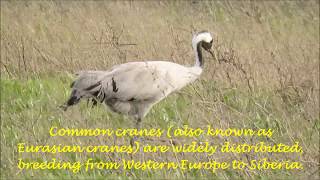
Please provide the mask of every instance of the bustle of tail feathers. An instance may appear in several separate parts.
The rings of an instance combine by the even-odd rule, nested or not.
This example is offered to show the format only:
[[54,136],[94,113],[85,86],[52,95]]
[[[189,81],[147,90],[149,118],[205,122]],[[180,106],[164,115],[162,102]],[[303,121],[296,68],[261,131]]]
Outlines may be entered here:
[[97,88],[101,85],[101,81],[99,81],[95,83],[88,87],[81,87],[81,89],[77,89],[76,87],[80,77],[82,76],[86,77],[87,75],[85,74],[90,74],[90,75],[94,74],[97,76],[102,75],[100,74],[106,73],[103,71],[79,71],[74,74],[78,77],[78,78],[70,84],[70,87],[73,89],[68,101],[63,105],[59,107],[66,111],[68,107],[77,104],[82,98],[86,98],[89,102],[91,100],[94,106],[98,103],[96,102],[101,102],[101,103],[105,100],[106,96],[101,90],[101,86],[97,91],[96,88]]
[[[98,101],[101,103],[103,102],[105,98],[105,94],[101,92],[101,87],[99,90],[90,92],[92,90],[96,88],[101,85],[101,81],[98,81],[98,82],[82,90],[83,92],[84,93],[80,93],[80,91],[76,89],[73,89],[69,99],[68,100],[64,105],[60,106],[65,112],[69,106],[75,105],[80,102],[81,98],[85,97],[88,98],[88,103],[90,99],[92,101],[93,105],[92,107],[96,106]],[[76,81],[75,81],[71,83],[71,88],[73,88]],[[87,94],[88,92],[89,96],[85,94]]]
[[[80,72],[76,72],[74,75],[78,77],[84,73],[86,71],[78,71]],[[73,88],[77,80],[74,81],[70,84],[70,88]]]
[[79,102],[80,102],[81,97],[80,97],[78,92],[76,91],[78,90],[73,89],[71,94],[69,98],[65,104],[59,107],[61,108],[65,111],[66,111],[68,107],[76,104]]

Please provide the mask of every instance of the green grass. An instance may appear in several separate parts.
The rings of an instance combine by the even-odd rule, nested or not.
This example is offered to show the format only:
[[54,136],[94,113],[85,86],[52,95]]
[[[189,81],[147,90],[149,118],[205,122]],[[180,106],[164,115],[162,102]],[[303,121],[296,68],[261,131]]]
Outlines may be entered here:
[[[37,77],[24,80],[1,79],[1,100],[2,130],[1,134],[2,156],[2,177],[22,177],[27,178],[44,176],[54,178],[58,177],[67,179],[72,178],[101,178],[105,177],[114,178],[118,177],[127,178],[161,178],[211,177],[245,178],[246,176],[240,172],[231,170],[219,171],[215,174],[208,172],[193,170],[184,172],[178,171],[158,171],[154,170],[146,171],[133,170],[128,172],[95,170],[91,172],[86,172],[82,169],[79,173],[74,174],[66,170],[32,170],[17,171],[17,158],[47,160],[55,156],[50,155],[28,154],[17,154],[17,144],[23,142],[30,144],[79,144],[105,144],[112,143],[112,139],[103,139],[98,141],[94,138],[60,137],[49,137],[49,130],[51,126],[75,128],[128,128],[134,125],[131,119],[112,113],[102,105],[92,108],[83,102],[78,106],[72,107],[66,112],[62,112],[58,107],[67,99],[69,91],[68,87],[71,79],[63,75],[56,77]],[[216,100],[209,106],[216,106],[221,103],[226,107],[224,114],[232,115],[234,119],[218,119],[212,115],[212,110],[203,111],[198,106],[200,102],[196,102],[197,97],[189,97],[201,83],[201,81],[184,89],[181,93],[172,95],[155,106],[143,121],[143,128],[160,128],[165,129],[172,125],[179,127],[186,125],[205,128],[207,123],[214,127],[225,128],[231,127],[238,128],[270,128],[275,130],[272,142],[292,142],[289,137],[297,135],[295,129],[290,129],[281,117],[276,113],[278,109],[273,104],[276,95],[271,92],[263,91],[249,95],[247,92],[236,89],[225,90],[214,95]],[[303,136],[292,137],[296,140],[310,144],[316,144],[319,139],[315,131],[319,129],[319,122],[314,129],[304,129]],[[259,173],[255,175],[257,178],[276,177],[288,178],[297,175],[304,176],[298,172],[281,170],[283,171],[267,171],[263,176]],[[67,161],[84,161],[91,156],[63,153],[58,158]],[[306,157],[310,156],[316,149],[305,144]],[[97,160],[105,160],[111,158],[103,154],[96,154],[92,157]],[[208,118],[208,122],[197,119],[199,111]],[[169,160],[173,157],[160,153],[157,158]],[[120,139],[120,143],[129,143],[129,138]],[[117,158],[129,159],[127,155],[119,154]],[[254,141],[269,141],[265,138],[255,138]],[[204,88],[212,87],[212,84],[206,84]],[[194,159],[190,154],[183,157]],[[222,121],[227,121],[230,125],[224,125]],[[152,159],[156,157],[145,155]],[[260,154],[261,157],[270,156]],[[245,142],[250,139],[241,139]],[[213,82],[218,90],[220,88]],[[289,126],[295,126],[294,122]]]

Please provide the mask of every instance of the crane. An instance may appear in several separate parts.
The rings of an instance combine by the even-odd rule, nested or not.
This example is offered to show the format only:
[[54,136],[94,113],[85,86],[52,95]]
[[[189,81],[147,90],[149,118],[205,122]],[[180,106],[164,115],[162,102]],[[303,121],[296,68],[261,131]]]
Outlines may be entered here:
[[142,119],[143,119],[152,107],[173,92],[177,91],[199,78],[203,70],[204,62],[202,54],[202,48],[213,55],[211,50],[213,39],[212,34],[206,31],[202,31],[195,34],[192,39],[192,45],[195,56],[195,64],[190,67],[167,61],[152,61],[130,62],[114,66],[107,71],[82,71],[77,74],[77,78],[71,85],[72,90],[70,97],[62,107],[65,111],[70,106],[77,104],[82,99],[91,99],[95,102],[105,103],[112,111],[133,117],[136,121],[136,128],[140,129]]

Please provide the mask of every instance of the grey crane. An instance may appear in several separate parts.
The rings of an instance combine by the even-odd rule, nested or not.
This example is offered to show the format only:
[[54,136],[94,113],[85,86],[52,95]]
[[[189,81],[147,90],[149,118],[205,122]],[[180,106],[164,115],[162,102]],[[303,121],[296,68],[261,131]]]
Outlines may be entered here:
[[198,78],[202,73],[204,63],[202,53],[202,48],[213,55],[211,49],[213,41],[212,35],[205,30],[194,35],[192,41],[192,45],[195,56],[195,62],[194,66],[189,67],[167,61],[152,61],[130,62],[114,66],[107,71],[84,71],[77,73],[78,77],[71,85],[72,90],[70,98],[68,100],[62,107],[65,111],[70,106],[77,104],[82,99],[88,99],[93,98],[93,101],[97,101],[106,104],[112,111],[130,116],[136,118],[136,128],[140,128],[142,120],[151,108],[154,105],[166,97],[173,92],[177,91]]

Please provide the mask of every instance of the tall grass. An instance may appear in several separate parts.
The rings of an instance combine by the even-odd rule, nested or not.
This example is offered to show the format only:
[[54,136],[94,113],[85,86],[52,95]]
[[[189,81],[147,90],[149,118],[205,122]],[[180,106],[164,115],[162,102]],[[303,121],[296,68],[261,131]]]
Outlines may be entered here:
[[[223,179],[244,178],[319,178],[319,5],[318,1],[195,1],[79,1],[47,1],[41,2],[1,1],[1,173],[1,178],[28,178],[32,177],[65,178],[94,178],[107,176],[111,178],[118,176],[125,178],[174,178],[215,177]],[[301,171],[218,171],[215,175],[208,171],[152,171],[110,172],[97,170],[88,173],[83,171],[74,175],[67,171],[18,171],[17,164],[18,154],[16,148],[17,143],[22,142],[33,144],[114,144],[114,139],[91,138],[49,137],[48,130],[53,125],[61,127],[107,128],[132,127],[133,123],[131,119],[112,113],[101,106],[91,109],[84,102],[62,114],[57,107],[64,102],[69,94],[69,85],[76,71],[90,69],[105,70],[116,64],[132,61],[163,59],[191,66],[194,62],[191,46],[192,33],[206,29],[216,36],[214,47],[216,58],[205,56],[205,70],[200,80],[169,97],[155,106],[143,121],[143,127],[166,128],[170,125],[182,126],[186,124],[193,127],[204,127],[209,124],[218,128],[271,128],[276,131],[272,139],[257,139],[241,138],[236,140],[240,142],[257,142],[261,140],[270,142],[291,144],[295,141],[300,141],[305,153],[300,157],[294,157],[284,154],[251,154],[247,156],[234,154],[216,154],[212,157],[204,155],[179,154],[177,158],[194,160],[205,159],[250,159],[263,157],[285,159],[295,159],[303,162],[305,169]],[[93,156],[98,159],[111,160],[130,157],[122,154],[96,154],[92,155],[80,154],[61,154],[58,159],[67,160],[83,160]],[[143,158],[158,160],[176,160],[171,154],[147,154]],[[23,158],[50,160],[52,155],[44,154],[23,154]],[[222,144],[226,139],[213,139],[216,144]],[[117,143],[127,143],[128,139],[117,139]]]

